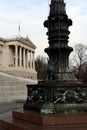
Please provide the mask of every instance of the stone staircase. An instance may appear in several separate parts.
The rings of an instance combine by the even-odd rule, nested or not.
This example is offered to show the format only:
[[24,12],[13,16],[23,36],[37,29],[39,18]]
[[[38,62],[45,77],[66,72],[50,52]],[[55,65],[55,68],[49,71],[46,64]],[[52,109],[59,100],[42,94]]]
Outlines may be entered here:
[[0,103],[11,102],[15,100],[24,99],[26,99],[27,95],[27,89],[26,84],[34,84],[32,83],[36,84],[38,82],[35,80],[29,79],[16,76],[8,74],[1,72],[0,73]]
[[6,73],[20,77],[27,78],[35,80],[37,79],[37,74],[36,70],[32,69],[20,68],[14,68],[16,67],[13,68],[9,67],[11,68],[6,67],[8,68],[0,67],[0,72],[2,72]]
[[25,70],[27,71],[23,71],[21,70],[22,71],[18,70],[12,70],[10,71],[9,69],[8,71],[4,71],[7,72],[9,74],[14,75],[25,78],[33,79],[37,79],[37,75],[36,71],[32,71],[34,70],[30,71]]

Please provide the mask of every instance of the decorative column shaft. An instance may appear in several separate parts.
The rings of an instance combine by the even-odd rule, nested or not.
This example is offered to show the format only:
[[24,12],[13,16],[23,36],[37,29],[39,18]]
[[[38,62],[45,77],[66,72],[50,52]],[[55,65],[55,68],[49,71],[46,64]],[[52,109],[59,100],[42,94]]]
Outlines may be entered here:
[[69,55],[73,50],[73,48],[68,46],[68,41],[69,37],[68,36],[70,33],[69,29],[68,31],[69,26],[73,25],[72,24],[72,20],[68,18],[67,14],[66,13],[64,0],[51,0],[50,11],[48,18],[44,23],[44,26],[48,28],[48,32],[47,32],[49,43],[49,47],[45,49],[45,51],[48,55],[49,57],[48,74],[48,79],[56,80],[59,81],[70,80],[74,80],[72,75],[69,69],[69,64],[68,59],[69,61]]

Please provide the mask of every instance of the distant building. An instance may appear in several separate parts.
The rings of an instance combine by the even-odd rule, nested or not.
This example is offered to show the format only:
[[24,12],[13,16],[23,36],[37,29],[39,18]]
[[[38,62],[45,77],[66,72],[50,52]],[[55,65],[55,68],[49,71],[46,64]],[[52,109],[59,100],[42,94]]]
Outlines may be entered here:
[[35,61],[34,56],[36,47],[27,36],[26,38],[20,37],[15,37],[17,38],[12,38],[8,39],[0,38],[0,71],[4,71],[9,73],[17,75],[28,78],[36,79],[37,77],[37,72],[35,70]]

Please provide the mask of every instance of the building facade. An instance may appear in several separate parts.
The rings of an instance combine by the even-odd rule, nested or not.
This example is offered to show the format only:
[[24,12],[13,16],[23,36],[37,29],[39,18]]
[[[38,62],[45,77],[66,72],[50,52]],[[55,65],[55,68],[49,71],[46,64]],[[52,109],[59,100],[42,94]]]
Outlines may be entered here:
[[24,77],[35,79],[37,78],[37,72],[35,70],[35,60],[34,58],[36,46],[35,46],[27,36],[26,38],[20,37],[15,37],[17,38],[12,38],[8,39],[0,38],[0,70],[3,71],[18,75]]

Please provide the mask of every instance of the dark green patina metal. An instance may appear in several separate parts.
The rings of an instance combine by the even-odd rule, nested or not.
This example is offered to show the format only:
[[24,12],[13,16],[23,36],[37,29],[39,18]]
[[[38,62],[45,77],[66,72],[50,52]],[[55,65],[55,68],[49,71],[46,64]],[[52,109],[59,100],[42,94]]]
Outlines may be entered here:
[[45,49],[45,52],[48,54],[49,58],[48,69],[48,73],[47,80],[43,81],[41,81],[36,85],[27,85],[28,91],[27,99],[25,104],[24,105],[24,109],[29,110],[37,111],[43,114],[53,114],[57,113],[58,114],[62,113],[66,114],[71,113],[86,112],[87,105],[87,84],[83,84],[82,82],[78,82],[75,77],[70,71],[69,66],[69,55],[73,50],[73,48],[68,46],[68,39],[69,39],[68,35],[70,34],[69,27],[70,26],[72,25],[72,20],[67,17],[64,0],[51,0],[50,9],[49,15],[47,20],[44,22],[44,26],[48,29],[47,36],[48,34],[49,47]]

